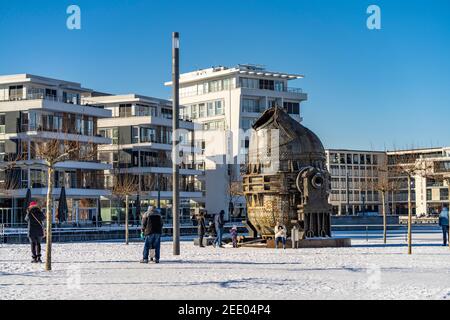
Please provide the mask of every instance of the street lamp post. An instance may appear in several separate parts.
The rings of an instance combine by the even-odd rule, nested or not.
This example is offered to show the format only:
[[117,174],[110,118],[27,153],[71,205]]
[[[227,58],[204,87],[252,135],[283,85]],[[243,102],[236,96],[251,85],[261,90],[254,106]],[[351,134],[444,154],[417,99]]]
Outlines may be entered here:
[[173,255],[180,255],[180,228],[179,205],[179,170],[178,163],[179,147],[178,139],[179,117],[179,33],[174,31],[172,38],[173,38],[172,57],[172,80],[173,90],[172,125],[173,134],[172,149],[172,163],[173,183],[172,187],[173,191],[173,203],[172,207],[173,223]]

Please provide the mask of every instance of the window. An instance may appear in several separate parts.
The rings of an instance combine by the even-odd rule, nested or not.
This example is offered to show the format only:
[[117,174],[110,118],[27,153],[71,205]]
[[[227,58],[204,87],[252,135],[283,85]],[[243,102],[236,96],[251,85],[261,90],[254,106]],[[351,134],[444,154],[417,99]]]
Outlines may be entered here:
[[240,86],[243,88],[258,89],[259,87],[259,83],[257,79],[245,78],[240,78]]
[[207,105],[207,113],[208,117],[214,116],[215,114],[214,103],[212,102],[208,102]]
[[[79,94],[66,92],[63,92],[63,102],[71,104],[79,104],[80,100],[80,98]],[[55,95],[56,97],[56,94]]]
[[132,105],[130,104],[120,104],[119,107],[119,117],[131,117],[132,115]]
[[300,113],[300,105],[299,103],[289,102],[284,102],[284,106],[283,104],[284,109],[288,114],[292,114],[299,115]]
[[5,141],[0,141],[0,154],[4,154],[5,152]]
[[443,201],[449,200],[449,197],[448,188],[444,188],[446,189],[440,189],[440,200]]
[[197,119],[198,117],[198,106],[196,105],[192,105],[191,108],[191,118],[193,119]]
[[224,114],[224,110],[222,101],[218,100],[220,101],[215,101],[215,115],[222,115]]
[[139,127],[135,126],[133,126],[132,129],[132,143],[139,143]]
[[273,80],[261,79],[259,81],[259,88],[265,90],[274,90],[274,82]]
[[199,104],[199,118],[204,118],[206,115],[206,111],[205,104],[203,103],[201,104]]
[[242,111],[245,112],[254,113],[258,113],[262,112],[260,110],[259,100],[253,99],[243,98],[242,101]]
[[147,116],[156,117],[157,115],[157,111],[155,106],[151,106],[139,104],[136,104],[135,108],[135,112],[136,116]]
[[57,96],[57,90],[53,89],[50,89],[46,88],[45,91],[45,95],[46,99],[55,100],[56,100]]
[[141,142],[153,142],[153,143],[157,142],[156,137],[156,130],[153,128],[148,128],[145,127],[141,128]]
[[169,109],[162,108],[161,111],[161,117],[168,119],[172,119],[172,111],[173,110]]
[[255,121],[255,119],[249,118],[243,118],[241,121],[241,128],[244,130],[249,130],[252,126]]
[[5,114],[0,114],[0,134],[4,134],[5,132],[5,123],[6,125],[5,118]]
[[275,91],[281,91],[279,92],[285,91],[284,86],[284,82],[280,81],[275,81]]
[[19,100],[23,99],[23,85],[20,85],[16,86],[10,86],[9,89],[9,99],[12,100]]

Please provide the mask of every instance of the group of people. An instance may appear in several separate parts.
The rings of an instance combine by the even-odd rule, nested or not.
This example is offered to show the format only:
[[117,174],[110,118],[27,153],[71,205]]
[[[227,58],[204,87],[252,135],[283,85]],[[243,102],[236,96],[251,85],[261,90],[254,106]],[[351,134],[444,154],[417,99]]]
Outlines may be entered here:
[[[220,212],[214,215],[214,219],[209,224],[209,230],[211,234],[214,232],[216,236],[213,243],[214,247],[219,248],[223,248],[223,238],[225,223],[225,213],[223,209]],[[206,233],[208,229],[206,225],[206,217],[204,213],[200,212],[196,219],[197,219],[198,237],[199,247],[205,247],[204,238]],[[237,226],[233,226],[230,232],[232,240],[233,247],[236,248],[238,247],[238,235]]]

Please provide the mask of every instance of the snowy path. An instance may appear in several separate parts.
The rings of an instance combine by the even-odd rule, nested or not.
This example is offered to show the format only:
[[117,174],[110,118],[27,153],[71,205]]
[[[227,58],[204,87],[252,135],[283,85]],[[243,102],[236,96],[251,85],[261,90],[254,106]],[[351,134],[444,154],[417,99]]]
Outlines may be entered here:
[[128,246],[118,243],[83,243],[54,245],[54,270],[49,273],[43,271],[43,265],[34,265],[29,263],[28,245],[0,245],[0,299],[33,299],[37,297],[45,299],[450,299],[450,248],[440,246],[440,234],[436,232],[428,234],[416,234],[414,240],[416,245],[413,256],[406,255],[403,236],[396,236],[390,239],[390,245],[384,248],[379,239],[365,240],[362,234],[353,241],[353,248],[322,249],[278,250],[246,248],[235,249],[229,248],[218,250],[211,248],[200,249],[192,246],[192,242],[182,242],[182,257],[171,256],[171,242],[163,243],[161,264],[142,265],[136,262],[140,258],[142,246],[139,242]]

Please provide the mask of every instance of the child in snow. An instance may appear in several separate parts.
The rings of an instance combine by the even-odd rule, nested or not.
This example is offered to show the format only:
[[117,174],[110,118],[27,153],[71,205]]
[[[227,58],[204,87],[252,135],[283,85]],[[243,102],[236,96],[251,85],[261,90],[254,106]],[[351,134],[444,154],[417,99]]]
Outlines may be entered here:
[[237,226],[234,225],[230,231],[230,232],[232,239],[233,248],[238,248],[238,241],[237,236],[238,238]]

